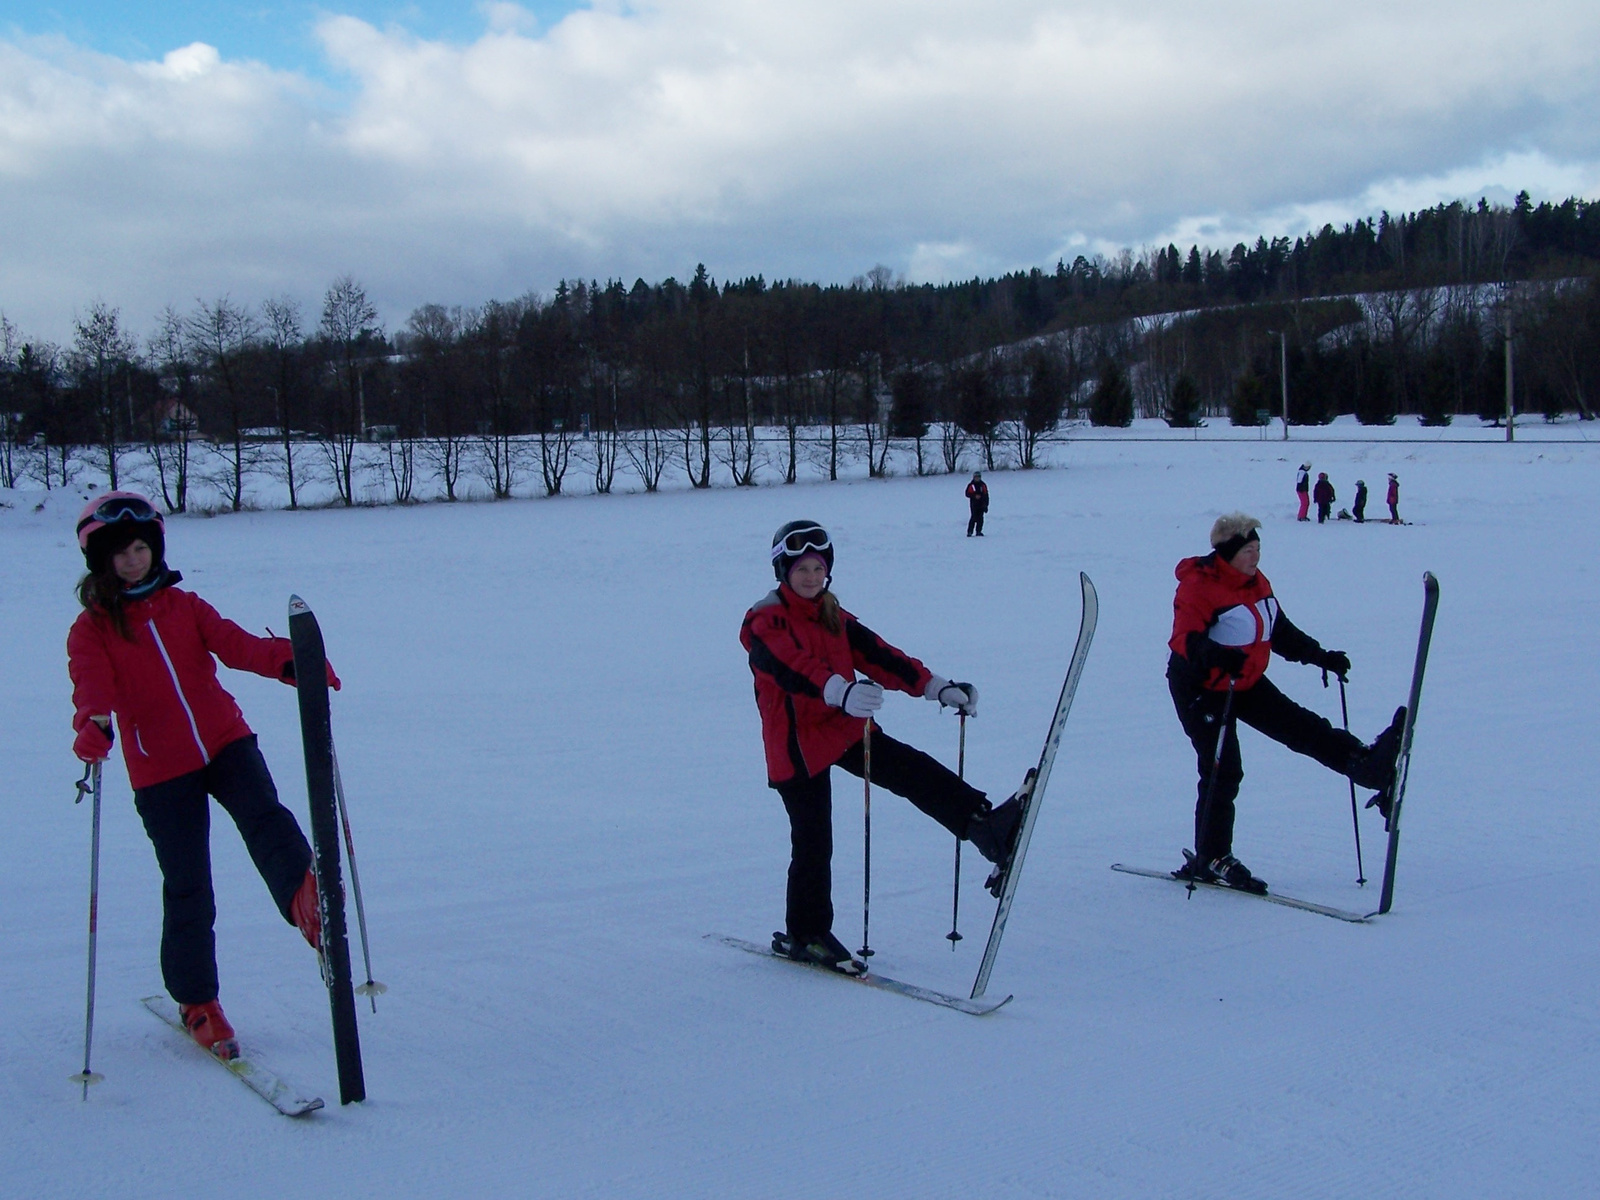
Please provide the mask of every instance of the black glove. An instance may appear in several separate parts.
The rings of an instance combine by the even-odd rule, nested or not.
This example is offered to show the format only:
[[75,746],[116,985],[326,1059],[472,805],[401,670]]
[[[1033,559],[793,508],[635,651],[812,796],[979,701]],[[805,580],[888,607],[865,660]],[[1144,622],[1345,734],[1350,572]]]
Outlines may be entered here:
[[1217,669],[1230,676],[1237,678],[1243,673],[1247,660],[1245,652],[1238,648],[1211,641],[1207,639],[1201,647],[1199,667]]
[[1345,652],[1337,650],[1321,650],[1314,664],[1326,671],[1333,673],[1342,680],[1347,678],[1351,668],[1351,660]]

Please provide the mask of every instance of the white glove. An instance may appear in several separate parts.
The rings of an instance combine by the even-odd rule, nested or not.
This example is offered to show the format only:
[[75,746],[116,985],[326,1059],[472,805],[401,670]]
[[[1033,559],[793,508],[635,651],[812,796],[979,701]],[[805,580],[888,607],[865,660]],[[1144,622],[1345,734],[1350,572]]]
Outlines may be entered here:
[[851,680],[839,675],[832,675],[824,687],[822,696],[828,705],[840,708],[849,716],[860,718],[869,717],[883,705],[884,690],[879,684],[866,680]]
[[923,692],[926,699],[937,702],[944,706],[954,707],[966,716],[973,717],[977,716],[978,692],[974,684],[963,682],[954,682],[934,674]]

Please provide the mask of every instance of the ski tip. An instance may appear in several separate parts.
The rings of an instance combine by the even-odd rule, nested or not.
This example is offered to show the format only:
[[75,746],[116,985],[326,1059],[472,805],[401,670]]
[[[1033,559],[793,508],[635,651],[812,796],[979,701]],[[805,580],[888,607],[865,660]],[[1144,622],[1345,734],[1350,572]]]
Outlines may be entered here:
[[289,615],[292,617],[298,614],[308,613],[311,611],[308,604],[298,595],[291,594],[288,607]]

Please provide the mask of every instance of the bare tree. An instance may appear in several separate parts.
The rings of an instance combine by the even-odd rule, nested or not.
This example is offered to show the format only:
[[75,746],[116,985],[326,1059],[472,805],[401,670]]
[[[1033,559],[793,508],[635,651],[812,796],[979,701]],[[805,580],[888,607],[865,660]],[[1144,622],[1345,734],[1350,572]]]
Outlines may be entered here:
[[300,374],[297,361],[304,339],[301,311],[298,302],[287,296],[261,304],[265,327],[265,341],[271,352],[274,383],[269,386],[273,392],[283,457],[283,471],[287,486],[290,510],[298,509],[298,500],[293,425]]
[[246,444],[245,431],[248,425],[244,361],[260,329],[253,314],[224,296],[209,303],[202,302],[185,324],[192,356],[206,373],[214,424],[226,436],[225,466],[214,479],[233,512],[242,508],[246,471],[256,464],[256,446]]
[[659,485],[672,450],[663,431],[650,424],[622,435],[622,451],[640,478],[647,493],[659,491]]
[[401,386],[412,388],[421,406],[424,436],[422,455],[437,473],[444,487],[446,500],[454,503],[468,441],[469,424],[465,403],[467,384],[463,332],[470,320],[460,307],[448,310],[438,305],[426,305],[413,312],[408,322],[410,352],[401,371]]
[[147,443],[164,502],[170,511],[183,512],[188,508],[191,440],[198,430],[195,410],[198,405],[196,373],[189,351],[185,322],[176,309],[169,305],[163,311],[157,329],[147,344],[147,355],[152,369],[157,373],[163,393],[171,398],[165,403],[152,406],[147,415]]
[[325,445],[338,494],[346,506],[354,504],[353,475],[354,447],[366,434],[365,384],[362,358],[383,337],[376,313],[363,288],[348,273],[335,280],[325,294],[319,332],[330,358],[336,379],[328,421],[328,441]]
[[584,457],[593,469],[596,494],[605,495],[612,491],[621,442],[618,424],[618,385],[615,371],[602,372],[597,364],[592,364],[590,372],[593,417],[588,440],[583,443]]
[[132,429],[131,412],[121,417],[112,385],[114,375],[120,370],[124,370],[135,349],[132,341],[120,326],[120,310],[97,301],[86,316],[74,322],[74,342],[70,362],[80,390],[96,412],[103,462],[111,490],[119,487],[120,428]]
[[479,471],[496,500],[510,497],[522,467],[522,452],[517,438],[523,431],[524,415],[513,385],[511,374],[519,305],[492,301],[476,313],[466,336],[471,350],[474,390],[479,402]]
[[17,418],[19,411],[15,386],[17,357],[22,347],[15,327],[0,311],[0,486],[13,489],[17,483],[18,458],[14,449],[19,431]]

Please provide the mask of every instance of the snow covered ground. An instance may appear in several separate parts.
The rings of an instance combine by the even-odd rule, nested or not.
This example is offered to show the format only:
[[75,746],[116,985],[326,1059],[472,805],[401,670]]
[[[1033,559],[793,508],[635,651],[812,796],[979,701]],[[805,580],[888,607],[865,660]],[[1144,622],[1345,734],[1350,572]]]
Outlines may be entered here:
[[[370,1101],[339,1109],[326,1005],[310,952],[277,916],[224,816],[214,837],[224,1002],[247,1048],[331,1105],[303,1122],[282,1119],[142,1010],[137,997],[158,991],[159,878],[117,758],[107,774],[95,1066],[107,1077],[84,1104],[66,1077],[80,1066],[89,812],[74,805],[64,635],[74,613],[76,495],[4,493],[0,538],[11,566],[0,716],[9,831],[1,852],[4,1047],[0,1175],[10,1196],[456,1196],[1541,1197],[1590,1194],[1600,1165],[1600,1032],[1592,890],[1600,817],[1595,803],[1597,448],[1581,445],[1320,442],[1308,454],[1341,490],[1401,472],[1409,527],[1294,524],[1292,484],[1304,443],[1081,440],[1057,450],[1057,470],[993,474],[989,537],[965,540],[960,477],[408,508],[267,512],[170,521],[169,558],[195,589],[248,628],[283,630],[291,590],[314,605],[345,685],[333,712],[383,996],[361,1019]],[[787,824],[764,776],[749,676],[735,637],[743,610],[769,587],[769,532],[794,515],[825,521],[837,541],[836,591],[868,624],[942,673],[979,683],[984,711],[968,730],[968,778],[1003,796],[1037,754],[1077,627],[1080,568],[1100,587],[1101,623],[990,989],[1017,999],[979,1020],[741,954],[703,940],[714,931],[759,940],[781,924]],[[1174,866],[1190,837],[1193,764],[1162,681],[1175,561],[1202,549],[1212,517],[1239,506],[1265,520],[1263,565],[1296,623],[1353,658],[1351,724],[1370,738],[1404,697],[1427,568],[1444,591],[1416,747],[1394,912],[1367,927],[1111,873],[1111,861]],[[1376,816],[1360,818],[1369,885],[1358,890],[1344,781],[1247,731],[1236,851],[1280,891],[1346,907],[1375,906],[1384,839]],[[968,853],[960,948],[948,943],[951,839],[907,804],[875,794],[872,936],[885,974],[965,994],[993,911]],[[276,682],[228,673],[287,802],[304,816],[294,695]],[[836,773],[836,899],[842,938],[859,940],[861,788]],[[884,727],[954,763],[957,723],[930,704],[892,695]],[[1277,662],[1272,676],[1288,693],[1337,719],[1338,698],[1313,669]]]

